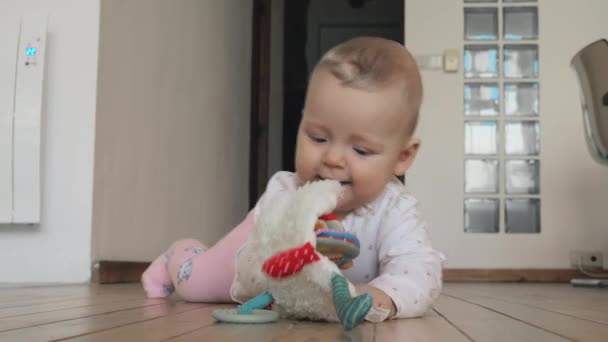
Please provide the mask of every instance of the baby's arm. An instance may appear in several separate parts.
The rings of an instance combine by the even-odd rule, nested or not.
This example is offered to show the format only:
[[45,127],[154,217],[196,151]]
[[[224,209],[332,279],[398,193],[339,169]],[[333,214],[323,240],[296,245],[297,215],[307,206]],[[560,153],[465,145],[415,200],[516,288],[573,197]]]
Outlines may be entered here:
[[375,302],[383,305],[387,309],[387,297],[391,299],[395,311],[394,316],[389,313],[388,317],[401,318],[417,317],[422,315],[428,310],[439,295],[442,285],[442,267],[443,255],[431,247],[427,234],[424,221],[421,219],[414,199],[410,197],[406,200],[400,200],[379,230],[377,243],[379,267],[379,276],[371,281],[368,285],[378,290],[373,292]]

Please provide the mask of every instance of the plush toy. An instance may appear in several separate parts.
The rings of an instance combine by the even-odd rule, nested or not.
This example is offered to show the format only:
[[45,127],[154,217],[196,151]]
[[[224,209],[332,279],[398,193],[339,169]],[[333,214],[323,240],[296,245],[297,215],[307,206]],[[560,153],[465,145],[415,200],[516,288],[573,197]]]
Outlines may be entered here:
[[[215,310],[212,315],[220,321],[253,323],[258,322],[270,322],[280,318],[321,320],[340,323],[349,331],[362,321],[372,305],[372,297],[368,294],[357,296],[353,285],[341,274],[340,267],[346,268],[352,265],[352,259],[358,255],[359,241],[352,235],[344,232],[335,216],[325,214],[333,211],[342,187],[338,181],[325,180],[304,185],[297,190],[280,192],[271,198],[264,198],[254,227],[245,244],[237,256],[236,277],[231,291],[233,298],[245,303],[234,310]],[[272,310],[262,310],[271,306]]]

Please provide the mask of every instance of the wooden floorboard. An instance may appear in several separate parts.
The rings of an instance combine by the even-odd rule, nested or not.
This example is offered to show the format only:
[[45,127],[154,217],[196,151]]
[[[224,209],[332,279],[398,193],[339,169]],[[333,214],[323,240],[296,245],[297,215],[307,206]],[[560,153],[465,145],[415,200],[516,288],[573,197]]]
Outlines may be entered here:
[[318,322],[290,321],[282,321],[278,323],[254,325],[216,324],[210,325],[205,327],[171,339],[169,341],[177,341],[181,342],[190,341],[200,341],[204,340],[215,341],[286,341],[292,342],[311,341],[373,341],[375,325],[369,323],[362,324],[352,331],[345,331],[337,324]]
[[[483,308],[500,314],[513,320],[517,320],[564,337],[570,340],[579,341],[608,341],[608,326],[604,324],[570,315],[547,310],[526,304],[521,303],[517,303],[512,300],[497,299],[490,296],[484,296],[462,292],[455,291],[447,289],[442,299],[452,298],[470,304],[479,306]],[[581,289],[565,288],[561,295],[569,295],[564,292],[573,292]],[[504,298],[504,289],[500,295]],[[604,290],[604,296],[608,295]],[[555,300],[561,300],[557,296]]]
[[214,324],[215,320],[212,318],[211,313],[217,306],[207,306],[201,308],[179,313],[174,313],[158,318],[103,331],[77,337],[69,341],[117,341],[121,340],[130,341],[162,341],[185,334],[210,325]]
[[127,300],[100,304],[92,306],[73,308],[62,310],[10,317],[0,319],[0,332],[21,328],[51,323],[98,315],[141,307],[155,305],[163,302],[163,300],[157,299],[136,299],[134,300]]
[[536,327],[498,312],[467,302],[447,296],[442,296],[435,305],[435,308],[440,315],[457,327],[474,341],[569,341],[568,339],[551,332]]
[[45,299],[62,298],[80,296],[86,296],[90,295],[90,290],[88,287],[80,286],[79,287],[59,288],[61,287],[41,288],[25,288],[21,289],[9,288],[0,288],[0,304],[17,303],[21,301],[43,300]]
[[139,284],[126,284],[56,287],[0,288],[0,341],[182,341],[406,341],[608,341],[608,289],[574,288],[565,284],[487,283],[448,283],[434,308],[422,318],[394,320],[377,324],[365,323],[346,333],[339,324],[283,320],[277,323],[256,325],[220,324],[212,318],[211,313],[215,308],[232,306],[182,302],[176,295],[166,299],[146,299]]
[[594,288],[573,288],[565,284],[528,285],[523,287],[512,284],[498,284],[492,287],[482,284],[463,286],[453,284],[446,292],[454,295],[461,294],[474,295],[496,299],[511,303],[521,304],[538,309],[570,316],[608,325],[608,294],[606,289]]
[[402,320],[394,320],[382,323],[377,325],[375,337],[377,341],[401,341],[406,335],[408,340],[415,341],[472,341],[472,339],[443,317],[438,314],[434,309],[421,318]]
[[285,341],[289,339],[285,338],[291,333],[295,326],[294,322],[284,321],[277,323],[249,325],[225,324],[218,324],[210,325],[180,335],[167,340],[173,342],[185,342],[190,341],[194,342],[207,341]]
[[33,305],[23,305],[4,308],[0,309],[0,319],[4,318],[28,315],[39,313],[44,313],[84,307],[90,307],[102,304],[106,304],[118,302],[123,302],[128,300],[141,301],[142,297],[141,294],[133,294],[129,296],[121,295],[100,295],[81,298],[73,298],[65,299],[54,302],[43,302]]
[[198,304],[179,302],[169,302],[145,307],[114,312],[106,314],[91,316],[41,325],[37,326],[0,333],[0,340],[15,341],[53,341],[66,339],[74,337],[96,333],[101,333],[110,330],[144,322],[167,316],[202,308],[206,304]]

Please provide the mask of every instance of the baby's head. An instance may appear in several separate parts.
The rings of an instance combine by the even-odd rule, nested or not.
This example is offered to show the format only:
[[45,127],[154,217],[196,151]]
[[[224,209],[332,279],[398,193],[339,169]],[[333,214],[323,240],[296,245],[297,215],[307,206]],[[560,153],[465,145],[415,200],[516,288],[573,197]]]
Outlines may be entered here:
[[337,212],[343,214],[369,203],[382,193],[385,186],[396,175],[402,175],[411,166],[419,146],[419,141],[413,137],[422,96],[422,87],[419,71],[413,58],[401,44],[381,38],[362,37],[350,40],[333,48],[324,55],[313,71],[310,81],[297,139],[296,160],[296,173],[303,182],[325,179],[340,180],[345,187],[344,195],[338,203]]

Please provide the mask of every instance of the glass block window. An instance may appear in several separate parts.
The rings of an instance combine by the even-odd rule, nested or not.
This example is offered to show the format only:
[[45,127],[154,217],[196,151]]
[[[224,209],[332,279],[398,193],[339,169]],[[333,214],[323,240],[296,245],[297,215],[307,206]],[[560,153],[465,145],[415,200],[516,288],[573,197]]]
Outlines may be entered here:
[[540,233],[540,199],[535,199],[520,198],[516,199],[507,199],[505,206],[505,228],[507,233]]
[[496,7],[480,8],[471,7],[473,8],[465,8],[465,40],[496,40],[498,33],[498,11]]
[[465,231],[471,233],[495,233],[499,232],[499,202],[497,199],[485,198],[470,198],[465,200],[465,216],[465,224],[464,222]]
[[541,133],[540,83],[539,76],[542,71],[539,64],[539,2],[532,0],[463,0],[463,70],[464,78],[463,109],[464,187],[463,191],[464,231],[468,233],[540,233],[541,183],[540,173]]
[[[500,110],[499,105],[500,91],[498,83],[467,83],[464,87],[464,101],[465,115],[472,116],[497,116]],[[517,101],[513,104],[516,105]]]
[[497,152],[497,121],[467,121],[465,124],[465,152],[469,155],[495,155]]
[[538,63],[538,47],[534,45],[503,45],[504,55],[503,63],[504,67],[504,77],[509,78],[534,78],[538,77],[539,70]]
[[524,83],[504,83],[504,114],[510,116],[537,116],[539,113],[539,87],[538,83]]
[[506,175],[505,192],[508,194],[538,194],[540,190],[539,177],[540,176],[539,169],[539,164],[538,160],[506,160],[506,168],[505,177]]
[[540,129],[538,121],[507,121],[504,123],[505,153],[507,155],[527,155],[534,156],[539,154],[540,150]]
[[498,75],[498,46],[494,45],[467,45],[464,50],[464,70],[466,78],[496,78]]
[[538,39],[538,7],[505,7],[503,10],[504,14],[503,27],[503,38],[506,40],[521,40]]
[[469,159],[465,161],[465,193],[483,193],[494,194],[498,193],[498,161],[494,159]]

